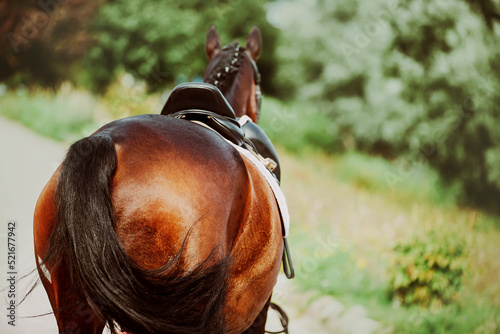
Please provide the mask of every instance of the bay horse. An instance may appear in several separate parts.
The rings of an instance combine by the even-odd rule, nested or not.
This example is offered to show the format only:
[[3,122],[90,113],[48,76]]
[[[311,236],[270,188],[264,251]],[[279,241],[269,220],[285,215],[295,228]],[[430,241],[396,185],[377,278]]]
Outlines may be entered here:
[[[101,333],[107,324],[112,333],[124,332],[137,334],[150,333],[263,333],[271,295],[279,273],[284,244],[280,213],[272,190],[254,164],[214,131],[189,121],[161,115],[139,115],[111,122],[71,146],[64,160],[42,191],[36,205],[34,217],[34,242],[38,273],[51,303],[60,333]],[[213,26],[207,34],[206,51],[210,61],[204,79],[220,88],[238,116],[246,115],[256,122],[259,114],[260,92],[255,62],[260,54],[261,38],[259,29],[255,26],[248,35],[245,48],[240,48],[235,44],[223,49],[216,30]],[[222,67],[225,74],[218,75]]]

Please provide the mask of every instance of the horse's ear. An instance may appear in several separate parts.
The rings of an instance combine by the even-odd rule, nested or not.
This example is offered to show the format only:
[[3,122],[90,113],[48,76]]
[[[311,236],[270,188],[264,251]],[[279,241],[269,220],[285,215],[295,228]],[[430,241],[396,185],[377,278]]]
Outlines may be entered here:
[[216,29],[215,25],[212,25],[209,29],[207,34],[206,45],[206,52],[210,60],[215,54],[215,53],[221,49],[221,43],[220,38],[216,30]]
[[250,54],[254,60],[257,60],[259,56],[261,51],[262,39],[261,33],[258,27],[257,26],[253,26],[247,38],[246,43],[246,49]]

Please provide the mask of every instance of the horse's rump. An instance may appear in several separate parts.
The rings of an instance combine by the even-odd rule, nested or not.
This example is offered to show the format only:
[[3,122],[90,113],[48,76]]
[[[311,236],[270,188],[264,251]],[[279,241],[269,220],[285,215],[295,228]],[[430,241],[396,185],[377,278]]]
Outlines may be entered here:
[[[103,321],[116,322],[125,330],[134,333],[159,333],[240,332],[250,325],[269,298],[279,266],[282,245],[279,215],[269,188],[258,171],[233,148],[215,133],[196,124],[159,115],[145,115],[112,122],[91,136],[78,142],[71,148],[60,172],[55,174],[40,197],[35,214],[35,235],[40,232],[35,244],[37,254],[46,255],[46,264],[57,280],[69,272],[79,296],[70,301],[75,305],[88,304],[97,317],[96,327],[102,326]],[[43,280],[55,310],[63,304],[64,297],[54,297],[65,293],[58,284]],[[49,247],[45,248],[50,229],[46,226],[48,216],[55,227]],[[265,297],[255,301],[256,293]]]

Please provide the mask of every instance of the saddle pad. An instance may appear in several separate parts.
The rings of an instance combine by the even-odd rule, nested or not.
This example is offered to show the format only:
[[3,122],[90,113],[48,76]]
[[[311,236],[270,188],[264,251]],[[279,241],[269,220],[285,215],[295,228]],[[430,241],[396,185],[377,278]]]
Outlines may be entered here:
[[276,179],[263,163],[256,157],[253,153],[246,149],[238,146],[229,141],[228,142],[236,149],[253,163],[264,176],[267,182],[271,188],[274,194],[275,198],[277,202],[281,217],[283,232],[285,239],[288,235],[290,223],[290,218],[287,204],[286,199]]

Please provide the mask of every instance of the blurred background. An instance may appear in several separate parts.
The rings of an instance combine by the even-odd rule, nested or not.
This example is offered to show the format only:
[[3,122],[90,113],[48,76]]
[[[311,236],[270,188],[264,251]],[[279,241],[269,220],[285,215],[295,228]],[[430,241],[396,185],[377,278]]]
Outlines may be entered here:
[[[252,1],[150,0],[24,0],[0,2],[0,119],[10,130],[18,122],[24,127],[1,141],[13,148],[28,129],[65,147],[110,121],[132,115],[159,112],[173,86],[186,81],[200,81],[208,61],[204,51],[206,31],[215,23],[224,45],[238,39],[243,46],[251,27],[256,24],[263,34],[263,52],[257,64],[262,74],[264,101],[260,123],[277,146],[282,160],[283,186],[291,210],[292,224],[290,243],[297,274],[296,280],[278,286],[274,298],[286,303],[293,320],[315,333],[500,333],[500,0],[256,0]],[[0,165],[14,160],[23,150],[7,149],[0,153]],[[2,175],[4,180],[11,178],[21,185],[23,175]],[[27,147],[36,148],[46,142],[35,139]],[[1,198],[9,198],[4,182]]]

